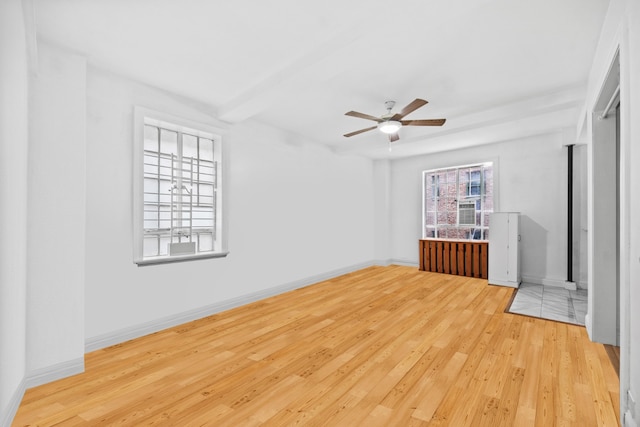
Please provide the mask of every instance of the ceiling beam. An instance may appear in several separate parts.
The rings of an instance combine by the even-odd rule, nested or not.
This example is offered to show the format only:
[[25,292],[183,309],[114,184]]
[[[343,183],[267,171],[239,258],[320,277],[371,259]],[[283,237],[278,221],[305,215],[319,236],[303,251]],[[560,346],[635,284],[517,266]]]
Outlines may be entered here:
[[441,128],[435,128],[427,134],[406,138],[402,136],[400,140],[392,145],[392,153],[388,152],[388,145],[381,137],[380,144],[367,140],[334,149],[339,153],[361,154],[373,158],[394,158],[433,153],[464,148],[562,131],[568,128],[574,128],[579,116],[580,109],[584,103],[585,90],[581,87],[573,87],[510,103],[455,117],[447,117],[447,123]]
[[367,34],[367,28],[374,24],[371,21],[352,26],[316,47],[307,50],[296,59],[226,103],[219,108],[219,118],[225,122],[237,123],[247,119],[284,100],[293,94],[330,79],[344,71],[344,66],[353,55],[356,47],[363,34]]

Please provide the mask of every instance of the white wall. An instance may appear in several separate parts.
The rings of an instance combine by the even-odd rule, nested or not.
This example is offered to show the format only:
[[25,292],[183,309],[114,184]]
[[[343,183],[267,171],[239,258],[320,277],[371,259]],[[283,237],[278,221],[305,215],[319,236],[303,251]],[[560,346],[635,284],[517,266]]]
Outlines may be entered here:
[[24,389],[26,334],[26,273],[27,187],[28,119],[28,69],[26,35],[21,2],[17,0],[0,1],[0,228],[0,426],[9,426]]
[[41,43],[38,50],[38,69],[31,82],[29,172],[28,185],[29,195],[28,230],[27,345],[27,368],[30,386],[82,371],[84,350],[84,272],[85,218],[85,170],[86,120],[85,59],[79,56],[67,54]]
[[102,338],[120,339],[128,333],[153,329],[167,319],[180,320],[181,313],[202,313],[212,307],[228,307],[255,298],[370,265],[374,256],[374,218],[373,161],[363,158],[333,154],[330,150],[255,122],[233,127],[225,137],[225,147],[230,154],[225,173],[230,255],[226,258],[142,267],[133,264],[132,185],[133,107],[139,105],[197,121],[214,122],[207,107],[87,66],[84,58],[40,42],[36,72],[29,78],[20,1],[1,3],[0,24],[0,150],[1,229],[0,250],[0,425],[9,425],[26,386],[32,386],[81,371],[86,342],[106,343]]
[[94,69],[89,68],[87,80],[87,204],[85,309],[87,342],[94,343],[132,328],[201,308],[218,304],[271,288],[370,263],[373,258],[373,205],[372,160],[336,155],[326,149],[258,123],[244,124],[231,128],[225,138],[230,162],[226,165],[230,255],[225,258],[140,267],[133,264],[132,243],[132,130],[133,107],[138,105],[187,119],[217,125],[207,108],[149,87]]
[[391,224],[392,258],[418,263],[418,241],[421,237],[421,201],[422,181],[421,172],[425,170],[490,161],[494,161],[494,187],[499,199],[494,201],[497,207],[496,211],[521,211],[522,261],[522,275],[524,281],[562,286],[566,278],[567,149],[563,146],[566,136],[562,131],[556,134],[536,136],[524,139],[392,161],[391,170]]
[[[625,125],[623,136],[625,147],[625,167],[626,172],[624,194],[626,198],[624,228],[621,232],[628,236],[628,240],[624,241],[625,248],[622,253],[624,272],[622,276],[625,281],[622,296],[625,300],[625,307],[622,313],[624,332],[628,341],[628,352],[624,352],[624,367],[629,379],[628,386],[635,399],[635,424],[640,426],[640,309],[640,239],[640,167],[640,119],[640,92],[638,88],[640,84],[640,1],[628,1],[624,19],[629,33],[625,42],[623,79],[625,85],[623,97],[628,106],[624,119]],[[621,387],[627,387],[626,377],[621,383]],[[624,408],[626,410],[631,406],[628,401]],[[628,267],[625,260],[629,260]]]
[[[523,277],[553,284],[565,281],[566,150],[562,145],[568,142],[561,133],[382,163],[353,157],[341,157],[298,138],[255,123],[235,126],[226,138],[230,150],[229,179],[229,258],[138,268],[132,262],[131,148],[133,105],[139,105],[207,123],[212,115],[205,107],[94,69],[84,70],[84,59],[43,46],[39,74],[33,79],[32,135],[27,136],[27,64],[20,2],[11,0],[0,3],[0,193],[2,214],[0,248],[0,422],[21,386],[27,365],[29,374],[81,359],[84,339],[89,340],[195,309],[330,272],[364,264],[373,259],[391,259],[417,263],[417,241],[420,237],[421,170],[487,160],[498,161],[498,209],[523,212]],[[640,85],[640,3],[632,0],[612,0],[589,81],[587,113],[593,108],[615,50],[620,46],[623,117],[623,217],[621,411],[628,410],[627,390],[640,397],[640,316],[640,256],[640,169],[631,166],[640,164],[640,93],[631,89]],[[30,275],[26,278],[27,215],[31,226],[28,233]],[[387,232],[378,233],[385,223],[392,224]],[[27,180],[31,205],[27,213]],[[34,146],[27,157],[27,140]],[[31,174],[27,176],[27,158]]]
[[[640,93],[637,88],[640,84],[640,3],[636,0],[611,0],[590,74],[585,114],[587,121],[587,140],[593,156],[593,147],[591,115],[594,111],[611,64],[618,49],[620,53],[620,95],[622,108],[621,127],[621,196],[620,299],[621,354],[620,383],[621,413],[626,419],[624,426],[640,425],[640,309],[640,225],[640,167],[640,121]],[[595,282],[590,275],[589,280],[590,293],[594,288],[608,285]],[[594,248],[590,239],[589,250],[593,268],[597,268],[597,260],[593,260]],[[591,186],[589,197],[593,200],[598,197]],[[635,406],[628,398],[628,390],[635,399]],[[592,320],[597,321],[598,313],[590,313]],[[589,216],[593,217],[593,203],[589,207]],[[596,303],[594,310],[599,309]]]
[[391,250],[391,231],[390,180],[391,162],[388,160],[376,160],[374,163],[373,177],[374,193],[374,228],[373,232],[374,242],[374,255],[376,262],[383,265],[393,261]]

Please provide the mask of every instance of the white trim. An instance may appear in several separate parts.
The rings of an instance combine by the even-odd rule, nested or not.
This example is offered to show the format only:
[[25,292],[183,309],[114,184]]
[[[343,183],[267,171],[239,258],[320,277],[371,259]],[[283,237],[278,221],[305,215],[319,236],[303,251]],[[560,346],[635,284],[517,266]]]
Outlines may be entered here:
[[626,427],[639,427],[638,425],[633,418],[632,413],[628,410],[624,413],[623,426]]
[[394,258],[396,259],[391,259],[379,260],[375,260],[373,263],[374,265],[381,266],[398,265],[418,268],[419,267],[419,263],[412,260],[406,259],[400,259]]
[[84,357],[77,358],[35,370],[27,374],[25,378],[25,384],[26,388],[30,388],[85,372],[84,371]]
[[521,281],[525,283],[538,284],[538,285],[551,286],[556,287],[565,288],[566,280],[562,279],[543,278],[539,277],[533,276],[522,275]]
[[206,252],[193,255],[192,254],[181,256],[176,255],[172,256],[163,256],[141,260],[133,261],[139,266],[173,263],[176,262],[191,261],[195,260],[226,257],[230,252],[226,251],[224,252]]
[[24,394],[26,390],[26,386],[24,378],[23,378],[18,385],[11,397],[6,408],[5,407],[6,411],[3,412],[2,419],[0,419],[0,427],[11,427],[13,421],[23,398]]
[[[136,105],[134,108],[134,118],[143,120],[146,117],[164,122],[170,123],[180,128],[188,128],[197,131],[203,131],[213,135],[223,135],[228,133],[229,126],[219,121],[211,121],[211,123],[205,123],[193,120],[172,114],[163,112],[145,107]],[[142,124],[142,121],[138,121],[138,124]]]
[[364,262],[291,282],[209,305],[126,328],[86,339],[85,348],[86,353],[137,338],[188,322],[195,320],[276,295],[303,287],[372,266],[374,262]]
[[497,279],[499,280],[493,279],[490,281],[488,281],[488,284],[491,285],[505,286],[506,287],[519,288],[521,282],[517,281],[503,280]]
[[492,168],[493,166],[493,161],[491,160],[486,160],[488,161],[467,164],[463,165],[436,168],[422,171],[423,174],[429,173],[438,172],[451,169],[459,169],[475,167],[480,166],[486,166],[490,164]]
[[[132,165],[133,183],[132,201],[133,209],[133,262],[139,265],[147,265],[203,258],[219,258],[224,257],[228,254],[227,223],[226,194],[228,187],[226,171],[227,146],[224,135],[228,133],[228,127],[220,122],[204,123],[139,106],[134,106],[133,117],[133,161]],[[217,180],[219,201],[216,205],[218,210],[216,214],[216,234],[219,240],[214,251],[201,254],[178,257],[167,256],[145,259],[143,255],[143,208],[141,204],[143,197],[144,179],[142,175],[144,150],[144,125],[149,122],[171,128],[177,131],[186,131],[191,134],[202,135],[214,140],[214,159],[218,161]]]
[[11,427],[13,421],[27,389],[51,382],[60,379],[84,372],[84,357],[83,357],[35,370],[24,377],[18,385],[12,396],[0,421],[0,427]]

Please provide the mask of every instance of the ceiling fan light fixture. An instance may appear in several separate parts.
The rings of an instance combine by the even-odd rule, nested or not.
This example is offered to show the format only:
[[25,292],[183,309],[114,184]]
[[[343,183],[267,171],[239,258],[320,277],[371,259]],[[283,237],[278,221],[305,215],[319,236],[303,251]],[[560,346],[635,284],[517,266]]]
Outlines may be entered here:
[[399,121],[391,120],[387,120],[389,121],[380,122],[378,125],[378,129],[382,132],[386,134],[393,134],[397,132],[402,126],[402,125]]
[[360,113],[356,111],[349,111],[344,115],[368,120],[376,122],[377,124],[369,127],[345,134],[344,137],[350,137],[373,130],[377,128],[382,132],[389,135],[389,141],[394,142],[399,139],[398,130],[404,126],[441,126],[445,123],[446,119],[431,119],[409,120],[402,120],[405,116],[429,103],[425,100],[417,98],[403,108],[400,112],[393,114],[391,111],[395,105],[395,102],[391,101],[384,102],[387,109],[387,113],[379,117],[374,116],[367,114]]

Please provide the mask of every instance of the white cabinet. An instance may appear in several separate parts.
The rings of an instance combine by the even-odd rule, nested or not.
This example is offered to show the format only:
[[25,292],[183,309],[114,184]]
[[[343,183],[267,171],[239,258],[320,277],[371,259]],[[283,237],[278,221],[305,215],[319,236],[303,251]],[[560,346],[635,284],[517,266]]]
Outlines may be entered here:
[[495,212],[490,215],[489,232],[489,249],[488,282],[491,284],[508,286],[517,288],[521,282],[520,267],[520,217],[519,213],[509,212]]

